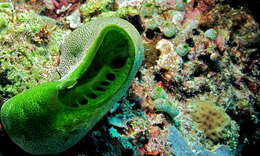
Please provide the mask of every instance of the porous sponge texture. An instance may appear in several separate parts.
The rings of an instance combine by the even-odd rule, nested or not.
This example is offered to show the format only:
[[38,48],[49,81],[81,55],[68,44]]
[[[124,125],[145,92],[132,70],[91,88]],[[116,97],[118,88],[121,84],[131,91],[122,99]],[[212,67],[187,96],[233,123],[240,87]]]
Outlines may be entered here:
[[221,133],[224,129],[230,122],[230,120],[228,116],[223,109],[217,106],[211,101],[210,100],[208,101],[197,101],[195,102],[197,107],[195,109],[191,114],[193,121],[195,121],[199,130],[202,130],[206,136],[207,137],[213,141],[217,141],[220,137],[221,139]]
[[108,27],[112,27],[116,28],[120,31],[125,32],[125,35],[129,35],[129,37],[133,43],[133,45],[136,50],[137,54],[135,57],[135,64],[141,64],[143,56],[144,46],[143,48],[143,43],[138,32],[135,27],[125,20],[118,18],[103,18],[95,20],[89,22],[85,25],[83,25],[75,30],[73,33],[69,34],[67,38],[64,40],[64,44],[61,47],[62,54],[61,52],[60,60],[59,71],[62,77],[66,77],[73,69],[77,68],[83,60],[88,54],[92,49],[94,47],[98,47],[102,40],[102,34],[105,34]]

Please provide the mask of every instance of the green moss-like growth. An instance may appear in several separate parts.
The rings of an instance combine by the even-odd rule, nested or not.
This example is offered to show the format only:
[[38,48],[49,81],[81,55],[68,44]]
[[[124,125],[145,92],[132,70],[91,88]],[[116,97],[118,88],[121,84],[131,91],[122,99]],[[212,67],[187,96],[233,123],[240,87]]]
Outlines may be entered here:
[[110,0],[102,0],[98,1],[92,0],[90,0],[85,3],[86,4],[81,5],[80,10],[83,16],[84,20],[85,21],[89,21],[91,16],[95,15],[95,16],[101,13],[109,11],[109,7],[112,3],[112,1]]
[[61,62],[59,68],[62,78],[62,80],[44,83],[28,90],[8,100],[3,106],[1,110],[1,117],[3,125],[7,133],[16,144],[26,151],[33,154],[53,154],[61,152],[67,149],[77,143],[105,114],[114,104],[118,100],[124,95],[141,64],[143,57],[143,45],[139,34],[133,26],[124,20],[117,18],[106,18],[90,22],[80,27],[69,35],[65,41],[61,49]]
[[121,7],[121,6],[115,9],[114,6],[117,3],[111,0],[98,0],[100,1],[92,0],[88,0],[87,2],[80,6],[80,12],[83,17],[83,23],[90,21],[92,19],[98,18],[113,17],[120,17],[133,16],[138,15],[139,11],[137,8],[126,6]]
[[6,27],[7,23],[5,18],[0,14],[0,31]]
[[163,88],[157,87],[152,91],[151,96],[154,100],[155,100],[159,98],[167,99],[168,98],[167,94],[164,90]]
[[[15,14],[16,20],[12,20],[12,10],[5,8],[5,10],[1,12],[1,6],[0,8],[0,17],[3,17],[5,20],[5,26],[0,33],[0,75],[2,75],[1,79],[7,81],[0,81],[0,92],[10,93],[6,97],[9,97],[17,94],[28,88],[30,88],[40,83],[54,80],[58,80],[60,78],[58,74],[55,69],[58,65],[57,66],[59,51],[59,47],[64,37],[71,31],[62,29],[56,25],[56,21],[50,18],[38,15],[33,11],[19,12],[19,14]],[[4,94],[0,94],[0,105],[2,105],[3,100],[6,96],[1,96]]]

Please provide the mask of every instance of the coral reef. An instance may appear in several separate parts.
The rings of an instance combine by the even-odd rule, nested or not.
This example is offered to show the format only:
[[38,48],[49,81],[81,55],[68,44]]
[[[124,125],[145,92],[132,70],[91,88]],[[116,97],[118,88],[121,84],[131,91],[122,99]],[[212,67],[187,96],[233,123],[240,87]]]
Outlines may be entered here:
[[[0,33],[0,42],[1,46],[0,55],[0,67],[1,83],[0,88],[2,94],[0,96],[0,104],[9,97],[19,93],[28,88],[36,85],[36,84],[52,80],[57,80],[59,76],[55,69],[58,65],[59,50],[59,46],[62,41],[62,38],[67,34],[68,30],[64,30],[57,27],[55,21],[49,18],[40,16],[31,11],[26,12],[15,15],[15,19],[13,19],[12,12],[12,7],[4,7],[6,8],[1,8],[2,10],[0,17],[5,19],[7,22],[5,27]],[[39,21],[36,24],[35,21]]]
[[[260,139],[259,133],[260,63],[260,47],[259,43],[260,37],[258,10],[260,2],[256,0],[144,0],[52,0],[28,0],[12,2],[5,0],[0,2],[0,42],[1,46],[0,55],[0,105],[15,95],[27,89],[40,83],[59,79],[60,75],[56,71],[59,61],[59,46],[70,31],[89,21],[102,17],[119,17],[125,19],[134,25],[142,37],[145,49],[145,58],[142,66],[127,93],[95,127],[75,146],[59,155],[123,155],[127,153],[131,155],[181,155],[184,148],[191,151],[191,155],[233,155],[242,156],[252,152],[257,153],[258,143]],[[220,115],[225,122],[221,123],[217,132],[221,131],[215,139],[205,129],[199,128],[203,117],[195,119],[196,113],[207,115],[213,122],[207,125],[208,128],[216,119],[198,109],[205,108]],[[7,144],[14,147],[14,153],[22,153],[8,138],[3,128],[0,133],[0,146]],[[10,151],[2,150],[3,156]],[[178,136],[173,138],[169,136]]]

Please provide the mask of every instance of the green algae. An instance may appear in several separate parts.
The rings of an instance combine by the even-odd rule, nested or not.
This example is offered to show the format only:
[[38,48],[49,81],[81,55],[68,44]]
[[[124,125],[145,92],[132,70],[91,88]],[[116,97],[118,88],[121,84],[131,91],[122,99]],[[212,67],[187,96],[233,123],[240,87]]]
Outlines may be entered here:
[[0,31],[1,31],[7,26],[7,22],[5,18],[4,19],[4,15],[0,14]]
[[[6,76],[4,78],[8,80],[8,83],[4,83],[0,85],[0,90],[10,92],[10,94],[15,95],[21,92],[26,89],[36,85],[40,83],[59,78],[55,71],[55,66],[57,66],[57,60],[59,53],[59,47],[64,37],[68,31],[59,29],[56,25],[56,23],[54,20],[47,17],[43,17],[36,14],[32,11],[27,11],[29,12],[17,14],[17,17],[15,21],[12,21],[12,17],[5,13],[3,13],[8,22],[6,28],[0,32],[0,43],[1,47],[0,52],[0,73],[6,73]],[[38,34],[43,30],[44,30],[43,34],[47,36],[46,37],[48,42],[42,42],[43,40]],[[48,23],[48,26],[45,24]]]
[[85,3],[80,7],[80,11],[83,18],[83,21],[86,22],[90,21],[91,19],[109,17],[124,17],[137,15],[139,14],[139,10],[136,8],[124,6],[125,7],[114,8],[112,0],[102,0],[98,2],[94,1],[95,0],[91,0],[86,3]]

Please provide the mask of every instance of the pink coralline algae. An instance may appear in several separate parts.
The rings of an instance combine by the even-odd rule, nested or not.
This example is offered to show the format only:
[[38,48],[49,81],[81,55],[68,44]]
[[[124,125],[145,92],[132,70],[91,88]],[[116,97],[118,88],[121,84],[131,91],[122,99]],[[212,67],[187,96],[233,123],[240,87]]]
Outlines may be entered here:
[[45,10],[45,15],[49,16],[56,19],[62,17],[66,16],[70,14],[74,11],[79,8],[80,4],[80,1],[78,0],[51,0],[52,4],[52,8],[48,9]]

